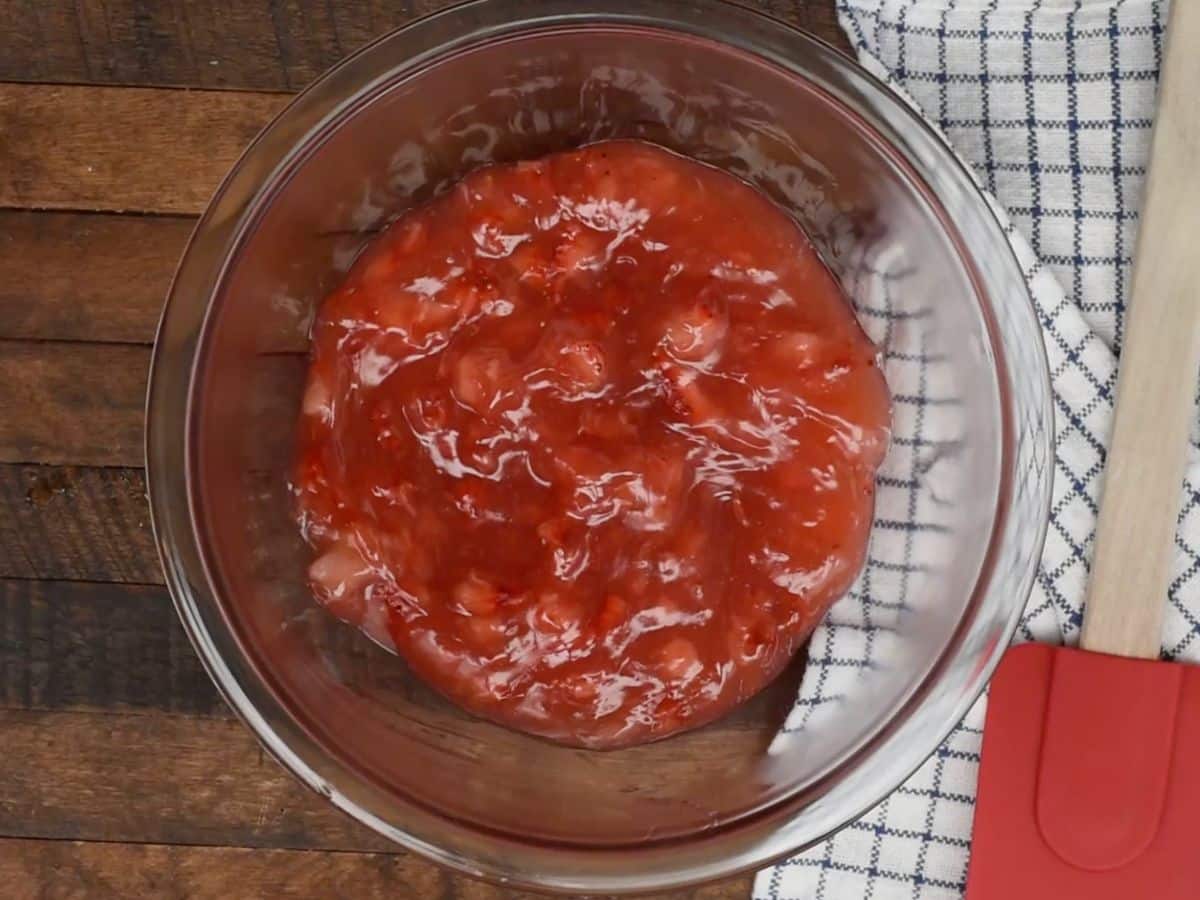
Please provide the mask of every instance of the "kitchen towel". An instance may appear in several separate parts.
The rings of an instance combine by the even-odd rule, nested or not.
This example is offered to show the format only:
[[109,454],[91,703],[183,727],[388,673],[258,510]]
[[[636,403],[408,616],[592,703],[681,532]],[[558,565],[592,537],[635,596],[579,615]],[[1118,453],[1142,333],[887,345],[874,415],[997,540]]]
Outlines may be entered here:
[[[1164,42],[1167,0],[838,0],[839,19],[861,63],[911,101],[969,164],[994,203],[1029,283],[1043,331],[1051,368],[1056,422],[1053,500],[1049,530],[1034,588],[1016,639],[1074,644],[1078,637],[1101,484],[1139,208],[1154,115],[1158,71]],[[965,889],[984,703],[982,699],[927,763],[889,798],[826,842],[758,874],[755,900],[957,900]],[[871,639],[888,599],[860,585],[834,609],[814,636],[801,694],[788,727],[795,728],[846,692],[880,648]],[[1163,638],[1165,656],[1200,662],[1200,460],[1195,427],[1176,544],[1177,554]],[[897,403],[897,434],[905,433],[904,409]]]

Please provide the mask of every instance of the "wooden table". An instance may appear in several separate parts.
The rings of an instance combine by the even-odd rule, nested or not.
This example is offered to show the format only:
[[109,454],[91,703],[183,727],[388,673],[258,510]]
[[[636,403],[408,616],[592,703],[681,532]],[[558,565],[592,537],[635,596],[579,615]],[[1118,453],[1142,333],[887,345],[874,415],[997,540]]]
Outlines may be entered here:
[[[179,625],[163,583],[149,527],[142,463],[143,400],[151,343],[169,278],[197,214],[242,148],[295,92],[366,40],[445,4],[436,0],[0,0],[0,726],[0,895],[7,897],[373,897],[514,898],[516,894],[448,873],[413,855],[397,851],[302,788],[268,758],[216,694]],[[829,0],[758,0],[759,6],[843,45]],[[751,883],[749,877],[676,895],[697,898],[745,898]]]

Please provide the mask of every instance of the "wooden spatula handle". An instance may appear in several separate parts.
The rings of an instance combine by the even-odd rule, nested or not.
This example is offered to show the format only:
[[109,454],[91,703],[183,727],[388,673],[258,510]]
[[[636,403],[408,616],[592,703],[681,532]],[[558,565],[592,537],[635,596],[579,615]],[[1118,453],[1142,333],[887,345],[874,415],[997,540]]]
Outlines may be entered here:
[[1200,0],[1176,0],[1171,5],[1148,179],[1139,232],[1117,384],[1117,402],[1081,641],[1084,649],[1152,659],[1160,654],[1162,623],[1175,549],[1174,543],[1200,359],[1200,105]]

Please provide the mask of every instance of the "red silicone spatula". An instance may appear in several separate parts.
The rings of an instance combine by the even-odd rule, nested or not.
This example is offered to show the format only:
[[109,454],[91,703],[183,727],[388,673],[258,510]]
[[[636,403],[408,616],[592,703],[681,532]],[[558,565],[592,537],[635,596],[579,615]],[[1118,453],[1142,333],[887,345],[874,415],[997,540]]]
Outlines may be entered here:
[[1200,0],[1173,0],[1159,94],[1159,106],[1117,388],[1117,407],[1079,651],[1031,644],[1011,650],[999,667],[989,694],[967,900],[1197,900],[1200,896],[1200,668],[1157,661],[1200,354],[1200,9]]

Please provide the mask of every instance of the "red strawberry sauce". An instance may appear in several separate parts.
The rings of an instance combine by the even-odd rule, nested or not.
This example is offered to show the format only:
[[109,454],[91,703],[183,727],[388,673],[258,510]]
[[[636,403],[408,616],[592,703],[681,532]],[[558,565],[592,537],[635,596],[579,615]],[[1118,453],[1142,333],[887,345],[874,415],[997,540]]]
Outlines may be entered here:
[[607,748],[652,740],[710,721],[760,689],[782,669],[832,603],[847,590],[863,561],[872,517],[874,475],[889,442],[889,396],[872,347],[838,287],[794,222],[755,189],[727,174],[642,142],[606,142],[528,162],[479,169],[434,201],[404,215],[376,239],[318,311],[293,480],[300,526],[315,552],[309,575],[315,595],[329,610],[400,653],[418,675],[464,708],[496,722],[570,744]]

